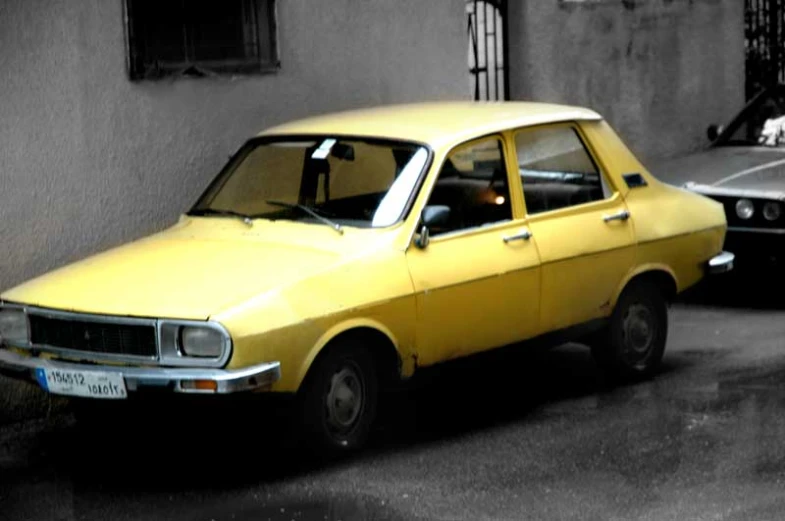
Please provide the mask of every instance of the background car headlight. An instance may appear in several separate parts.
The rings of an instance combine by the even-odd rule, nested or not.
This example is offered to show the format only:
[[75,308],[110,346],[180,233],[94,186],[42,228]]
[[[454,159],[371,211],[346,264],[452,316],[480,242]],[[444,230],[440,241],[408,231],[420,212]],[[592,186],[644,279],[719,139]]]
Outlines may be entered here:
[[763,215],[766,220],[770,221],[774,221],[778,219],[781,215],[781,205],[777,202],[770,201],[765,204],[763,208]]
[[184,326],[180,332],[180,347],[183,353],[188,356],[206,358],[218,358],[223,354],[224,348],[224,336],[217,330],[209,328]]
[[27,344],[29,340],[29,334],[28,321],[26,315],[23,311],[14,309],[2,309],[0,312],[0,340],[13,344],[16,343]]
[[740,199],[735,206],[736,213],[738,217],[745,220],[749,219],[753,216],[754,212],[754,206],[752,202],[748,199]]

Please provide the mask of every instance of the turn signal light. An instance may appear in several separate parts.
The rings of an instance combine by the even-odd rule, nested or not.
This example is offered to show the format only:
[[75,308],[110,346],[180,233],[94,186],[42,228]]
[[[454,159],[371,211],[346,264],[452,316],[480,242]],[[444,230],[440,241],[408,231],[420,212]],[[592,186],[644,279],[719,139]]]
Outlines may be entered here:
[[210,380],[194,380],[192,381],[185,381],[181,382],[182,388],[187,389],[191,389],[196,390],[217,392],[218,387],[217,382]]

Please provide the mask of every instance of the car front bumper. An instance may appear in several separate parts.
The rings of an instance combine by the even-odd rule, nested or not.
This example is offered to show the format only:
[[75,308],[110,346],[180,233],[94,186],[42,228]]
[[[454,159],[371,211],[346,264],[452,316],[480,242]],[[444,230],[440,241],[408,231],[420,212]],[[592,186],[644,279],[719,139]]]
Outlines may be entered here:
[[121,374],[129,392],[138,391],[146,388],[167,390],[178,393],[211,394],[227,394],[247,391],[264,390],[280,379],[280,362],[270,362],[236,370],[156,367],[136,367],[74,363],[24,355],[0,347],[0,372],[10,377],[37,382],[37,372],[42,369],[57,369],[67,371],[90,371]]

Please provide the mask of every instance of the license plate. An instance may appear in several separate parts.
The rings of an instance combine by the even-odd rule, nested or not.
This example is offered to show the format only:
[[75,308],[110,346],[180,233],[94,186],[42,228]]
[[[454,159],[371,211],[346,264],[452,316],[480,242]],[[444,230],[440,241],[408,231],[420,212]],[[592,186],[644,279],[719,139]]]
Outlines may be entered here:
[[123,377],[119,373],[53,369],[37,368],[36,373],[37,379],[42,388],[52,393],[57,394],[83,397],[107,399],[127,399],[127,391]]

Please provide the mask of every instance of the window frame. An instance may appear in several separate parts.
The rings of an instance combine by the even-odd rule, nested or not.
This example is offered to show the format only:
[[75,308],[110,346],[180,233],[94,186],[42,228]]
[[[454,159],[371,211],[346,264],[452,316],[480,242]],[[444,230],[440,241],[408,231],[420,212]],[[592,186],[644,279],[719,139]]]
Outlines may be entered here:
[[[453,146],[444,154],[443,159],[434,172],[434,179],[425,196],[423,208],[428,206],[439,179],[443,167],[452,154],[459,150],[473,145],[484,140],[495,139],[501,144],[502,160],[505,170],[507,184],[510,200],[510,219],[498,221],[478,226],[470,227],[430,236],[429,243],[436,243],[457,238],[493,231],[519,224],[520,216],[518,212],[520,201],[515,186],[520,187],[520,183],[516,183],[514,177],[511,177],[510,160],[512,156],[506,132],[502,131],[471,138]],[[418,233],[418,224],[415,228],[414,233]]]
[[[607,173],[607,169],[578,122],[574,121],[564,121],[560,122],[514,128],[508,131],[508,137],[512,151],[512,160],[511,167],[516,172],[517,184],[520,190],[520,203],[526,218],[536,218],[553,215],[557,212],[567,212],[596,205],[606,204],[620,195],[620,191],[613,181],[612,177]],[[596,169],[600,177],[602,191],[607,187],[609,193],[601,199],[534,213],[529,213],[525,199],[525,184],[520,173],[516,136],[521,132],[542,130],[555,128],[568,128],[573,130],[580,143],[583,147],[589,159]]]
[[[181,63],[168,62],[171,64],[161,68],[154,74],[147,73],[141,60],[135,59],[137,40],[133,33],[132,5],[135,0],[122,0],[124,41],[126,68],[126,74],[129,80],[135,82],[160,80],[184,77],[241,76],[248,76],[274,74],[281,68],[279,49],[278,14],[278,0],[253,0],[253,2],[264,2],[268,5],[259,7],[268,11],[269,21],[269,26],[263,29],[258,25],[256,29],[259,40],[267,40],[269,44],[269,61],[260,56],[258,60],[236,58],[213,60],[187,60]],[[259,49],[263,48],[260,44]]]

